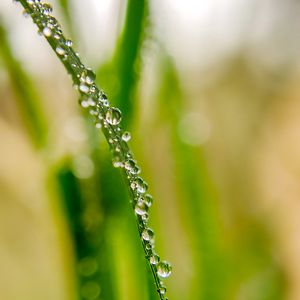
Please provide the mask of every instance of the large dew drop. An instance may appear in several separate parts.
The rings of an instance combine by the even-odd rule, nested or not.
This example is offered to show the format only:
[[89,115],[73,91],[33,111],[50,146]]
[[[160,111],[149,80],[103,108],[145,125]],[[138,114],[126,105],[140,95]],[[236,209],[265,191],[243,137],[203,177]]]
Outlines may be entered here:
[[121,122],[122,116],[122,115],[119,109],[112,107],[114,108],[109,108],[106,114],[105,118],[108,123],[115,126],[116,125],[117,125]]
[[166,261],[162,261],[158,263],[157,268],[157,273],[161,278],[165,278],[169,276],[170,276],[172,269],[172,267],[170,263]]

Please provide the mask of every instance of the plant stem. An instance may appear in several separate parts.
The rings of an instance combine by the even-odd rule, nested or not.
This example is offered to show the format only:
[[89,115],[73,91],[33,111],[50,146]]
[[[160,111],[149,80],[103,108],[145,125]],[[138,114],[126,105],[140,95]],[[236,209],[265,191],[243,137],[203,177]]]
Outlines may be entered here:
[[158,269],[156,264],[151,264],[150,259],[155,254],[152,240],[148,241],[143,238],[143,231],[147,228],[148,218],[148,210],[149,206],[145,200],[147,187],[147,183],[139,176],[140,170],[135,161],[127,143],[128,139],[124,137],[124,132],[119,125],[121,118],[121,112],[116,108],[110,107],[106,95],[94,84],[95,75],[92,71],[84,66],[79,58],[77,53],[73,50],[71,41],[66,39],[63,34],[60,25],[55,18],[51,16],[52,7],[48,4],[42,3],[38,0],[18,0],[24,8],[26,13],[31,16],[33,22],[37,25],[39,32],[43,34],[72,78],[74,86],[77,88],[80,94],[80,102],[81,106],[88,109],[90,114],[94,117],[96,123],[96,127],[101,128],[111,150],[113,155],[113,165],[122,169],[124,174],[125,180],[130,192],[131,202],[136,215],[137,224],[142,245],[148,262],[150,266],[156,288],[160,299],[167,300],[165,293],[165,288],[158,275]]

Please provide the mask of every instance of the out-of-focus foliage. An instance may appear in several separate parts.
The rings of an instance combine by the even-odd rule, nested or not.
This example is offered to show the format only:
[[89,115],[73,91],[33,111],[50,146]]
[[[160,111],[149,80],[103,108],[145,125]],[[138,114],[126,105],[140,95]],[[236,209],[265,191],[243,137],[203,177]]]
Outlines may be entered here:
[[[90,60],[97,72],[97,79],[115,105],[119,106],[124,114],[123,125],[129,129],[133,138],[130,142],[154,196],[154,203],[150,215],[151,225],[156,233],[156,247],[173,265],[173,275],[167,280],[169,300],[265,300],[300,300],[300,270],[298,249],[299,207],[299,140],[300,114],[298,57],[300,52],[298,20],[299,6],[295,1],[244,1],[244,7],[233,0],[218,4],[213,1],[205,6],[198,1],[187,1],[184,7],[177,1],[98,1],[83,4],[79,1],[50,1],[60,13],[76,45],[94,54],[90,56],[82,51],[81,56],[86,63]],[[0,45],[0,256],[0,299],[13,300],[62,300],[89,299],[93,300],[158,299],[144,259],[126,189],[118,171],[112,167],[109,152],[102,136],[78,106],[76,96],[64,71],[38,36],[25,18],[20,17],[20,7],[7,2],[12,7],[1,10]],[[104,30],[95,26],[96,18],[108,21]]]

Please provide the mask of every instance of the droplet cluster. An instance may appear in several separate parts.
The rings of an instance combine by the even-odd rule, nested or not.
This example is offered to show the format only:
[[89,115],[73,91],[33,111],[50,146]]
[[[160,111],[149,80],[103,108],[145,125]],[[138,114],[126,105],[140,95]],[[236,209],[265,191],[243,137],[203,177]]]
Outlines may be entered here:
[[[40,2],[40,0],[19,0],[25,9],[25,14],[31,16],[33,21],[38,27],[39,33],[45,37],[72,77],[75,88],[80,92],[79,103],[94,119],[96,128],[102,130],[109,145],[113,156],[112,163],[114,167],[122,169],[125,174],[131,192],[133,209],[136,216],[141,240],[146,256],[154,276],[156,287],[161,299],[166,300],[166,288],[161,280],[171,275],[172,266],[166,261],[161,261],[159,255],[155,252],[154,241],[155,236],[153,230],[148,227],[148,213],[153,201],[152,196],[147,193],[148,188],[148,184],[140,175],[141,171],[128,146],[131,136],[129,132],[122,129],[120,125],[122,118],[121,111],[117,108],[111,106],[104,92],[97,87],[95,83],[96,77],[95,73],[90,69],[85,67],[80,60],[78,54],[72,48],[72,41],[65,38],[60,25],[55,18],[51,16],[52,8],[49,4]],[[82,289],[82,296],[87,299],[94,299],[100,292],[100,288],[96,282],[88,282]],[[83,276],[87,276],[94,271],[96,266],[92,260],[81,261],[80,270]]]

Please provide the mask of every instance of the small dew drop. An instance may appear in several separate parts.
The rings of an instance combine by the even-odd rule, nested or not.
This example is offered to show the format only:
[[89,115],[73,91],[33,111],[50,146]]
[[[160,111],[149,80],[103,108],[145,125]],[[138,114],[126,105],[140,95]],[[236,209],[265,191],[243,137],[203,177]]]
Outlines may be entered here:
[[172,267],[170,263],[166,261],[162,261],[158,263],[157,268],[157,274],[162,278],[168,278],[166,277],[170,276],[172,269]]
[[98,129],[99,129],[103,126],[102,125],[100,122],[96,122],[98,123],[95,123],[95,127]]
[[56,46],[56,50],[57,54],[61,55],[62,57],[65,53],[65,50],[62,48],[58,46],[57,48]]
[[43,35],[47,37],[50,37],[52,34],[52,32],[50,28],[48,27],[44,27],[43,31]]
[[153,254],[150,258],[150,263],[153,265],[157,265],[159,262],[160,258],[157,254]]
[[72,47],[73,43],[71,40],[67,40],[66,39],[65,44],[67,47]]
[[121,161],[120,160],[117,156],[116,158],[113,158],[112,163],[115,168],[123,168],[124,166],[123,162]]
[[135,212],[136,214],[141,216],[146,215],[148,211],[148,207],[147,206],[143,201],[139,200],[138,200],[135,206]]
[[146,194],[144,197],[144,201],[149,208],[152,204],[153,202],[153,199],[151,195],[150,194]]
[[88,93],[89,91],[89,87],[86,85],[82,83],[82,84],[79,85],[79,90],[83,93]]
[[107,112],[105,117],[107,122],[112,125],[117,125],[121,122],[122,116],[122,115],[119,109],[112,107],[114,108],[109,108]]
[[126,131],[122,134],[122,140],[126,142],[127,142],[131,139],[131,135],[130,132]]
[[49,15],[52,11],[53,10],[51,5],[47,3],[44,3],[42,7],[42,10],[45,15]]
[[151,242],[155,241],[154,240],[154,233],[152,229],[151,228],[147,228],[143,230],[142,235],[143,240]]
[[94,72],[90,69],[87,69],[86,71],[86,75],[85,79],[86,83],[90,85],[94,83],[96,76]]
[[163,295],[165,294],[167,290],[166,291],[166,287],[162,286],[161,286],[159,290],[159,292],[162,296]]

